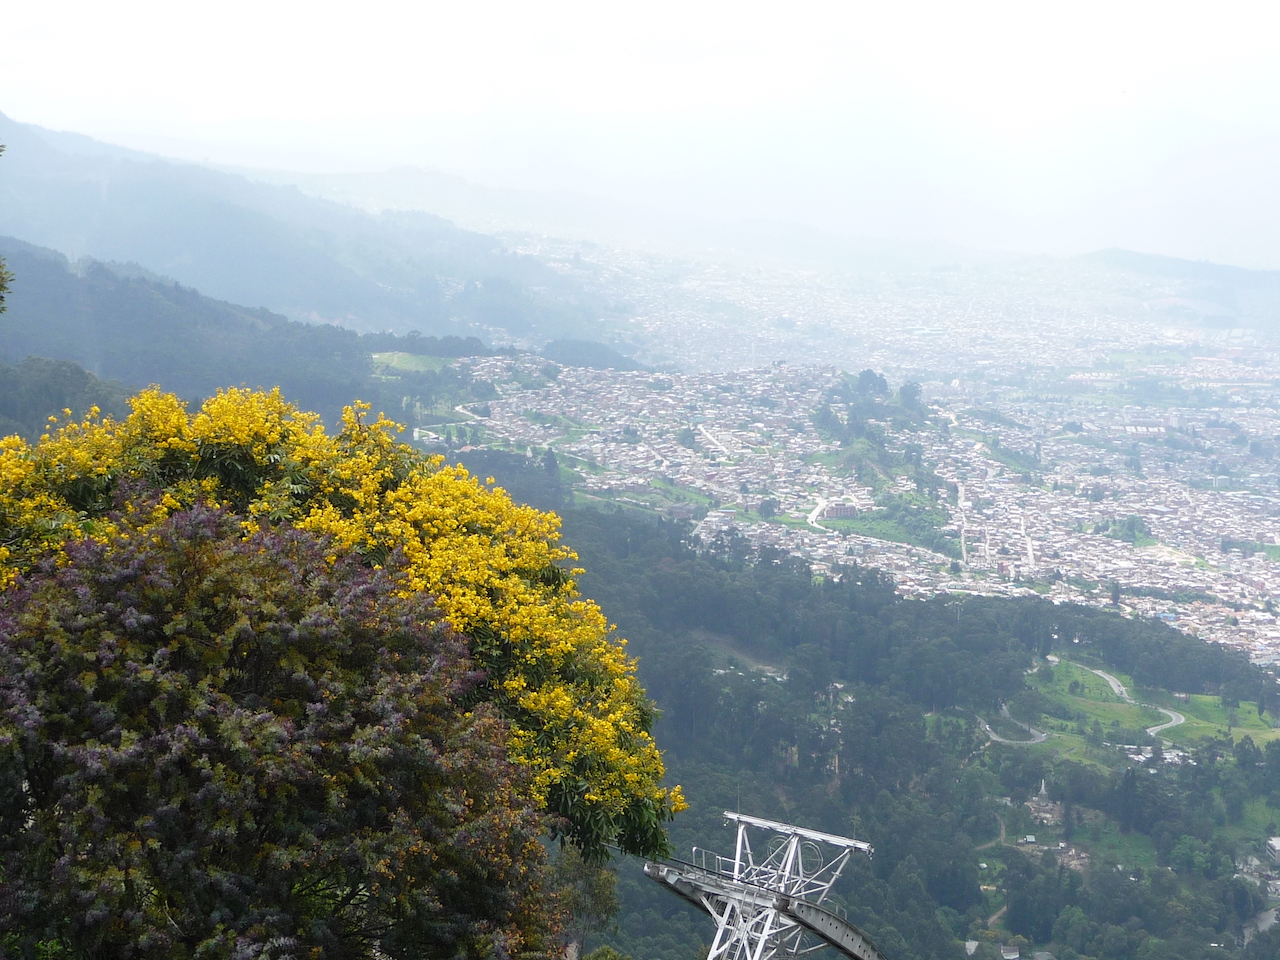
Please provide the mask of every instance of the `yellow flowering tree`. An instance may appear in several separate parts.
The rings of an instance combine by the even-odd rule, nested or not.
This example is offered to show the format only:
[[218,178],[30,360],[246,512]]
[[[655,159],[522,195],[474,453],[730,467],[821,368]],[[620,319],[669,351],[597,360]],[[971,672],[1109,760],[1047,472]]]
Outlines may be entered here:
[[229,389],[210,399],[193,415],[178,398],[151,388],[131,400],[132,414],[118,422],[94,414],[78,423],[68,417],[33,445],[13,436],[0,441],[0,589],[72,538],[118,536],[122,529],[160,523],[175,510],[201,502],[230,509],[239,516],[247,535],[281,520],[329,537],[336,551],[355,551],[371,566],[388,566],[404,592],[428,592],[454,628],[469,638],[473,656],[486,672],[481,695],[498,706],[511,725],[510,755],[531,770],[535,800],[566,823],[569,835],[590,858],[602,858],[608,843],[643,856],[666,852],[664,822],[684,806],[679,789],[662,787],[663,763],[650,734],[652,713],[631,661],[595,603],[580,599],[565,563],[575,556],[559,542],[558,517],[513,502],[502,490],[399,443],[397,425],[381,417],[368,423],[360,406],[346,409],[339,433],[327,434],[316,416],[296,409],[275,392]]

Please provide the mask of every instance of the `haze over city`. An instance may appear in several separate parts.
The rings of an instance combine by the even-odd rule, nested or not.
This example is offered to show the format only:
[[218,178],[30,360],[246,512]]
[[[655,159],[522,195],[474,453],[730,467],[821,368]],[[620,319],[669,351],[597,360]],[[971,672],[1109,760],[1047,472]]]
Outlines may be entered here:
[[582,3],[368,4],[227,3],[216,6],[53,2],[12,6],[5,17],[6,53],[0,68],[5,112],[15,119],[189,160],[306,172],[375,171],[407,165],[454,174],[486,186],[583,194],[610,211],[685,221],[783,220],[859,237],[934,241],[1022,253],[1075,254],[1111,246],[1266,269],[1280,268],[1280,74],[1272,47],[1277,14],[1266,4],[1096,3],[1053,5],[656,3],[630,6]]

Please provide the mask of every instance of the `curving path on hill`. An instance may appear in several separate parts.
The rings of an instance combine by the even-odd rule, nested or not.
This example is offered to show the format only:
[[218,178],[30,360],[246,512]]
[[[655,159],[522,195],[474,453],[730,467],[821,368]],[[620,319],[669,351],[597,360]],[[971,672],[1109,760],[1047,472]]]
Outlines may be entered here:
[[1132,698],[1124,685],[1116,677],[1099,669],[1083,667],[1107,682],[1115,694],[1128,703],[1140,706],[1147,706],[1160,712],[1169,718],[1168,722],[1146,728],[1147,735],[1156,736],[1163,731],[1185,723],[1186,717],[1179,712],[1151,704],[1140,703]]
[[1031,735],[1031,739],[1025,740],[1017,740],[1005,738],[996,733],[984,718],[978,717],[979,722],[984,732],[992,741],[1008,744],[1025,745],[1043,743],[1047,738],[1048,734],[1015,720],[1010,721],[1019,725]]
[[[1185,723],[1187,718],[1179,712],[1152,704],[1142,703],[1132,697],[1123,683],[1116,677],[1102,670],[1066,661],[1061,661],[1089,671],[1107,682],[1113,692],[1124,702],[1138,706],[1145,706],[1158,711],[1169,718],[1167,722],[1146,728],[1147,734],[1154,737],[1167,730]],[[1003,737],[996,733],[984,719],[977,717],[985,734],[993,741],[1008,744],[1032,744],[1044,742],[1049,734],[1012,720],[1031,734],[1031,740],[1014,740]],[[1007,708],[1002,708],[1002,714],[1008,719]],[[1171,741],[1164,740],[1165,745],[1172,746]]]
[[996,815],[1000,826],[1000,832],[998,838],[992,840],[974,847],[974,851],[981,851],[995,846],[1004,844],[1006,839],[1006,826],[1003,818]]
[[[1170,718],[1168,722],[1147,728],[1147,733],[1152,736],[1156,736],[1163,731],[1179,725],[1186,721],[1186,717],[1178,712],[1161,707],[1155,706],[1154,708]],[[1165,743],[1170,743],[1166,739]]]

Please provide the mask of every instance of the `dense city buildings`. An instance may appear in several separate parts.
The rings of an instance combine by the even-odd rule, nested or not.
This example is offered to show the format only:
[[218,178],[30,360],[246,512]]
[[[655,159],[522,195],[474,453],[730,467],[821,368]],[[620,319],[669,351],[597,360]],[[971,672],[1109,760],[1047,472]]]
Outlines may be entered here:
[[[1032,594],[1121,608],[1248,651],[1259,662],[1280,659],[1280,630],[1272,604],[1280,588],[1280,491],[1274,457],[1280,442],[1280,353],[1258,329],[1228,327],[1184,310],[1177,281],[1132,277],[1100,266],[1059,261],[952,271],[906,281],[836,281],[826,274],[718,265],[599,249],[558,251],[564,269],[595,275],[603,292],[627,300],[635,314],[616,328],[616,340],[651,366],[642,372],[558,366],[529,353],[459,360],[473,377],[494,383],[498,399],[466,408],[471,442],[540,456],[549,448],[575,476],[576,496],[654,510],[690,524],[690,538],[708,550],[779,551],[804,557],[822,574],[853,562],[886,569],[906,593]],[[861,369],[882,371],[890,388],[869,407],[848,392]],[[907,400],[895,393],[905,382],[919,385]]]

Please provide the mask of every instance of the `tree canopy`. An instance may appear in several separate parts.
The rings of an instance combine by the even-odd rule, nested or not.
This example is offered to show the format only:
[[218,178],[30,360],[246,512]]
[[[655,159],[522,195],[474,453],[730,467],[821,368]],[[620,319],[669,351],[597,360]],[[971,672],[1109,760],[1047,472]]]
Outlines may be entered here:
[[128,391],[116,381],[100,379],[71,361],[47,359],[31,356],[13,367],[0,363],[0,435],[16,433],[32,439],[40,436],[49,425],[48,417],[52,411],[69,409],[80,416],[93,407],[113,414],[128,414]]
[[[154,383],[191,401],[207,397],[226,384],[279,386],[284,396],[335,425],[345,404],[358,395],[379,408],[418,418],[424,411],[489,398],[493,386],[459,368],[417,369],[374,363],[375,351],[441,358],[489,354],[491,350],[476,338],[361,333],[331,324],[292,321],[281,315],[217,300],[127,265],[107,264],[83,258],[73,264],[57,252],[0,236],[0,254],[18,276],[0,324],[0,361],[14,366],[30,356],[77,362],[97,375],[137,387]],[[56,404],[47,413],[72,404]]]
[[316,417],[287,404],[278,393],[231,389],[209,399],[193,414],[174,396],[150,389],[133,398],[131,415],[119,421],[94,415],[65,423],[33,445],[13,436],[0,441],[0,589],[86,535],[100,540],[118,534],[122,515],[145,530],[197,502],[229,510],[249,534],[283,523],[329,538],[336,553],[352,552],[377,569],[397,555],[396,590],[431,595],[451,627],[468,638],[471,654],[484,673],[474,696],[493,704],[509,723],[509,754],[528,771],[530,797],[556,816],[589,858],[602,859],[610,842],[641,855],[659,855],[668,848],[662,823],[684,806],[679,788],[664,788],[662,759],[649,733],[654,717],[631,661],[597,606],[578,597],[555,516],[517,505],[500,489],[471,477],[465,470],[416,453],[396,440],[396,425],[382,418],[368,424],[360,409],[347,409],[340,432],[329,436]]
[[392,575],[333,552],[326,540],[287,525],[245,537],[235,514],[198,505],[151,524],[144,513],[119,518],[116,536],[68,542],[60,563],[47,558],[0,597],[0,919],[10,948],[56,943],[80,955],[160,957],[229,956],[480,956],[548,953],[552,921],[540,891],[542,814],[527,801],[528,769],[507,761],[505,727],[491,707],[470,700],[478,678],[464,645],[424,595],[398,592]]

